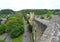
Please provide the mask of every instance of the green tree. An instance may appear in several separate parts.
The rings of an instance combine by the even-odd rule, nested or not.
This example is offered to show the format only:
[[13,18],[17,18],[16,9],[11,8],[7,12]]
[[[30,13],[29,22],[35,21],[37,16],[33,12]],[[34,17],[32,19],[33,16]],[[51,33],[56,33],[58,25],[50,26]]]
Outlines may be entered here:
[[5,15],[14,13],[14,11],[10,9],[2,9],[0,12],[1,16],[2,14],[6,14]]
[[6,32],[10,32],[10,34],[12,38],[17,37],[23,33],[24,31],[24,30],[23,18],[22,14],[14,14],[12,15],[11,15],[8,19],[6,23],[6,28],[7,26]]
[[49,11],[47,13],[47,18],[50,19],[52,18],[52,13],[53,12]]
[[11,38],[15,38],[19,36],[24,33],[24,29],[22,25],[18,26],[15,26],[15,28],[11,30],[10,34]]
[[0,27],[0,34],[6,33],[5,32],[6,26],[3,24],[1,24]]

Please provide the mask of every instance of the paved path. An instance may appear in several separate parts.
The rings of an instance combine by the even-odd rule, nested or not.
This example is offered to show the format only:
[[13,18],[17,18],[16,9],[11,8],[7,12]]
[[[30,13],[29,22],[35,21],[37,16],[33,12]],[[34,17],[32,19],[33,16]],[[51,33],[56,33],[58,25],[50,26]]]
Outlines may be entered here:
[[4,40],[5,36],[6,38],[6,33],[1,35],[0,36],[0,40]]
[[11,42],[11,38],[9,34],[10,33],[7,33],[7,37],[5,42]]
[[28,31],[28,26],[27,22],[23,17],[24,23],[25,30],[24,35],[23,42],[30,42],[30,33]]
[[5,38],[6,36],[6,38],[5,42],[11,42],[11,39],[9,33],[4,33],[6,34],[0,35],[0,40],[4,40]]

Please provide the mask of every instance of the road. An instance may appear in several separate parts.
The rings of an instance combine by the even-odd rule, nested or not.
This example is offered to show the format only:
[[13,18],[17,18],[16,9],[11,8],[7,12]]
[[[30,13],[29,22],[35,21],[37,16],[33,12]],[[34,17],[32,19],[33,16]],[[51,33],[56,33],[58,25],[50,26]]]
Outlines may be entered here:
[[24,23],[24,29],[25,29],[24,33],[23,37],[24,35],[23,42],[30,42],[30,34],[28,30],[28,26],[27,22],[23,17]]

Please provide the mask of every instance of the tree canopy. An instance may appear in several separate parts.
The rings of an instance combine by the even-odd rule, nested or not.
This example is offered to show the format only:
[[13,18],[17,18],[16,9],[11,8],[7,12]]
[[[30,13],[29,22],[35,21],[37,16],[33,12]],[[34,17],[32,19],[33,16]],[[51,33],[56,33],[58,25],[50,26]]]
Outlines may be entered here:
[[10,36],[13,38],[17,37],[22,34],[23,34],[24,30],[23,17],[23,15],[21,14],[12,14],[8,19],[6,23],[6,32],[10,32]]
[[30,14],[28,13],[33,12],[37,15],[47,14],[50,10],[51,14],[56,14],[60,13],[60,9],[24,9],[19,11],[17,11],[23,14]]
[[10,9],[2,9],[0,12],[0,14],[5,14],[5,15],[14,13],[14,11]]

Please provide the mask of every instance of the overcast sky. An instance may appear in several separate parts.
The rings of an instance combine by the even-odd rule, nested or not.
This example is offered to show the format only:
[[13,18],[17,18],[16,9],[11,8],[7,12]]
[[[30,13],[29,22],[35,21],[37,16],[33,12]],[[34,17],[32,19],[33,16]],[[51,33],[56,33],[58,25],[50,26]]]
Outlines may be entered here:
[[6,9],[7,8],[8,9],[12,9],[16,11],[23,9],[60,9],[60,0],[0,0],[0,11],[2,9]]

